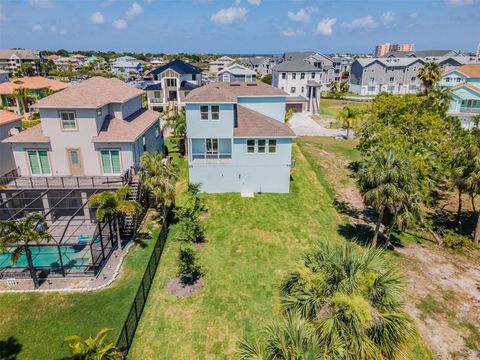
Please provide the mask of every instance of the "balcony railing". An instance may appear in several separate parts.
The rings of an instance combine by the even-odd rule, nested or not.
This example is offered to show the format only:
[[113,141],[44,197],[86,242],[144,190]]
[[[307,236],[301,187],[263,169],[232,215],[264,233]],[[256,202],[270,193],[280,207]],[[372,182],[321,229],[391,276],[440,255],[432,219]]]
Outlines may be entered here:
[[161,98],[149,98],[149,102],[152,103],[162,103],[163,101],[163,99]]
[[480,114],[480,108],[478,107],[460,107],[460,113],[471,113]]
[[191,158],[193,163],[226,163],[231,162],[232,157],[232,153],[209,153],[206,152],[202,153],[193,153],[191,154]]

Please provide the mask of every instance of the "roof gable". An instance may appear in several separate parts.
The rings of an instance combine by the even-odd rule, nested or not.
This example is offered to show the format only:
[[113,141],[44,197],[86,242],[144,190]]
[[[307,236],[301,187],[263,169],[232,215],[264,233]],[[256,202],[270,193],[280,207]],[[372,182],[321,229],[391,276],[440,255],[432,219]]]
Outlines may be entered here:
[[199,68],[193,65],[187,63],[179,59],[176,59],[171,62],[151,71],[150,73],[156,75],[160,74],[166,70],[169,69],[173,70],[179,74],[198,74],[202,72],[202,69]]

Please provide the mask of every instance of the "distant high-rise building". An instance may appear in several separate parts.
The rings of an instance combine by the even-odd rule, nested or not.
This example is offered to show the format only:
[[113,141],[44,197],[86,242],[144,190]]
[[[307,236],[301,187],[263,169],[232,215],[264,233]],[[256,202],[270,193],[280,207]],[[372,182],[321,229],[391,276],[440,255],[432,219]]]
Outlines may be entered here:
[[380,57],[387,53],[391,51],[406,51],[406,52],[415,50],[414,49],[414,45],[410,43],[397,44],[386,43],[379,45],[376,46],[375,51],[375,55],[376,57]]

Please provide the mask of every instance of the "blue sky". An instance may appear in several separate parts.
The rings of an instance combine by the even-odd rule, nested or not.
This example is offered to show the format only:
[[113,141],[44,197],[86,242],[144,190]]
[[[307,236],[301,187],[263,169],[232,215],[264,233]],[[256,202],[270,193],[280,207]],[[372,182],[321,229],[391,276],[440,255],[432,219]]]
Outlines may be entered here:
[[300,50],[315,50],[327,53],[336,52],[371,52],[376,44],[386,42],[414,42],[416,49],[447,49],[474,50],[480,41],[480,0],[333,0],[98,0],[0,0],[0,48],[18,47],[40,49],[83,49],[146,52],[171,52],[272,53]]

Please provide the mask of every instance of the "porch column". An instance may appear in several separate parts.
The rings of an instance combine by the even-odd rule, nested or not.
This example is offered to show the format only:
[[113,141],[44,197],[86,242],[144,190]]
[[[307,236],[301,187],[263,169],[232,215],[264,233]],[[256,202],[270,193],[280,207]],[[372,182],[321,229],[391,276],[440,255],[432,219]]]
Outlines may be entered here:
[[50,208],[48,200],[47,194],[44,194],[42,197],[42,205],[44,209],[46,216],[45,215],[45,220],[52,222],[52,217],[50,213],[49,214]]
[[83,209],[84,211],[84,215],[86,220],[90,221],[91,220],[90,215],[89,208],[87,203],[88,199],[86,192],[81,192],[81,194],[82,204],[86,204]]
[[312,102],[313,94],[313,88],[309,86],[309,97],[308,112],[312,113],[313,109],[313,100]]

